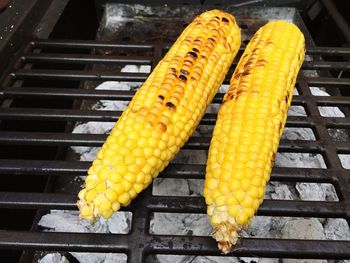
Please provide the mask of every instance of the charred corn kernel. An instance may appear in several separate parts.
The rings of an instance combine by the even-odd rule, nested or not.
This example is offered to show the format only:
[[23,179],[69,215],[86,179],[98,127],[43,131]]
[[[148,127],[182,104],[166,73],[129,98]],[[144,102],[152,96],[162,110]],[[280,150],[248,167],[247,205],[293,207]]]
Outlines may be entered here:
[[[95,202],[94,198],[98,198],[97,204],[93,208],[90,214],[86,212],[81,214],[81,218],[94,219],[100,216],[107,217],[118,208],[111,200],[122,205],[126,205],[158,175],[173,158],[192,133],[221,84],[239,48],[241,38],[239,29],[233,16],[218,10],[213,10],[204,13],[197,17],[184,31],[163,59],[156,67],[134,97],[116,124],[93,163],[86,181],[86,188],[93,191],[98,185],[98,190],[111,206],[104,203],[101,197],[86,193],[79,195],[78,205],[81,210]],[[107,190],[113,190],[117,196],[113,193],[106,194]],[[101,166],[99,170],[94,166]],[[106,188],[102,187],[103,182]]]
[[[212,226],[215,228],[214,237],[218,242],[218,246],[224,253],[228,253],[236,242],[238,237],[237,232],[248,225],[263,200],[266,184],[269,179],[275,154],[278,148],[279,141],[285,125],[288,109],[290,105],[296,78],[304,57],[304,36],[295,25],[284,21],[273,21],[260,28],[250,42],[242,56],[231,79],[228,91],[225,95],[214,130],[208,156],[204,194],[210,213]],[[220,187],[223,182],[228,183],[228,192],[221,191]],[[217,192],[220,188],[221,196],[217,197]]]

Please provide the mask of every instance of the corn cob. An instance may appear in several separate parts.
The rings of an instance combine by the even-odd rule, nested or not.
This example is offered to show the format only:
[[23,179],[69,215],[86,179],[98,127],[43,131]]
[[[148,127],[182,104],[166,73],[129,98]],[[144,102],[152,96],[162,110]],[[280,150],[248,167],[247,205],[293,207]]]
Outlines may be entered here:
[[266,184],[270,178],[270,174],[280,138],[283,132],[297,75],[303,61],[305,51],[304,44],[304,36],[296,26],[285,21],[272,21],[258,30],[248,45],[237,66],[230,82],[230,87],[224,97],[213,133],[208,156],[204,193],[208,214],[211,218],[211,223],[215,230],[213,237],[218,241],[218,247],[225,253],[230,252],[238,237],[237,231],[249,225],[251,219],[256,212],[264,197]]
[[134,197],[150,184],[155,177],[165,168],[193,132],[223,80],[240,46],[240,31],[233,16],[218,10],[213,10],[204,13],[197,17],[184,31],[163,59],[157,66],[136,94],[114,127],[89,170],[84,189],[80,191],[78,205],[81,217],[93,222],[97,217],[101,216],[107,219],[122,206],[128,205]]

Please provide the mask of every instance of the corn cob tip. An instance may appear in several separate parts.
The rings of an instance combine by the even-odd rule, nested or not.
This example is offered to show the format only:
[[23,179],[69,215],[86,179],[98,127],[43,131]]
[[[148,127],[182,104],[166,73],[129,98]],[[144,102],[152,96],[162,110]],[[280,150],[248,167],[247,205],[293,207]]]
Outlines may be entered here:
[[93,211],[95,211],[94,210],[91,204],[87,203],[83,200],[79,200],[77,203],[77,206],[80,212],[79,215],[79,219],[82,220],[86,220],[91,224],[95,222],[96,218]]
[[239,229],[236,223],[232,223],[227,221],[221,223],[215,227],[215,230],[213,236],[218,243],[218,247],[222,252],[223,254],[227,254],[231,252],[232,252],[233,246],[236,244],[239,237],[238,233]]

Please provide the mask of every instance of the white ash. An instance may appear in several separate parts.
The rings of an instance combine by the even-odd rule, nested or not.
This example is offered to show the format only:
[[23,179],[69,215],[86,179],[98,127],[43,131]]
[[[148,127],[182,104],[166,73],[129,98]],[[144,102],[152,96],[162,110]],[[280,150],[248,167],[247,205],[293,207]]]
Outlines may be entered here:
[[135,65],[127,65],[121,69],[121,72],[136,73],[150,73],[151,71],[151,66],[149,65],[139,65],[141,66]]
[[339,157],[342,165],[344,167],[342,168],[349,169],[350,169],[350,155],[342,154],[338,154]]
[[66,257],[58,253],[51,253],[44,256],[44,257],[40,259],[38,263],[69,263],[69,262]]
[[341,218],[331,218],[326,220],[325,227],[325,235],[327,239],[334,240],[350,240],[350,230],[346,220]]
[[152,260],[151,262],[160,263],[175,263],[173,262],[180,263],[185,263],[189,262],[194,263],[239,263],[239,258],[225,257],[205,256],[198,256],[178,255],[156,255]]
[[333,185],[331,184],[306,183],[296,183],[296,188],[299,193],[300,197],[301,200],[318,201],[339,201],[338,197],[337,196]]
[[268,188],[265,195],[265,199],[270,199],[289,200],[296,200],[297,198],[295,191],[293,192],[291,191],[293,191],[291,186],[283,183],[277,182],[271,182],[268,184]]
[[123,254],[109,253],[91,253],[71,252],[72,256],[76,258],[79,262],[86,263],[126,263],[127,261],[127,255]]
[[105,28],[109,28],[115,30],[119,28],[124,22],[125,22],[126,18],[122,8],[116,8],[116,6],[107,4],[106,6],[105,4],[105,11],[101,22],[104,26]]
[[128,233],[130,229],[130,225],[132,216],[130,212],[118,212],[113,214],[109,220],[104,220],[103,218],[99,218],[94,224],[91,224],[85,220],[79,220],[79,211],[55,210],[51,210],[50,212],[42,217],[39,222],[38,225],[42,227],[48,231],[63,232],[90,233],[88,232],[101,233],[105,233],[124,234]]
[[[51,231],[117,233],[123,230],[130,231],[131,215],[126,213],[115,213],[109,221],[100,220],[93,226],[79,221],[77,211],[62,211],[52,210],[49,214],[45,215],[38,224]],[[162,234],[210,235],[212,230],[206,215],[198,214],[176,214],[154,213],[150,228],[151,232]],[[270,182],[267,187],[265,199],[290,200],[300,200],[337,201],[337,196],[333,186],[329,184],[303,183],[293,183]],[[289,233],[285,229],[296,220],[304,220],[299,218],[255,216],[252,220],[251,226],[241,234],[245,236],[271,238],[288,238]],[[154,182],[153,195],[160,195],[200,196],[202,194],[203,180],[187,179],[167,179],[157,178]],[[278,153],[276,157],[276,166],[287,167],[303,167],[326,168],[324,161],[320,155],[308,154]],[[157,255],[153,260],[157,262],[216,262],[220,263],[227,262],[278,262],[278,259],[249,258],[219,257],[205,257]],[[311,223],[315,221],[320,232],[325,235],[325,239],[344,240],[350,240],[349,227],[344,219],[330,219],[324,220],[312,219]],[[126,259],[126,255],[101,253],[71,253],[81,262],[118,262]],[[99,134],[109,133],[115,123],[97,122],[88,122],[77,125],[73,132]],[[176,162],[206,164],[207,152],[199,150],[193,151],[181,150],[174,160]],[[307,128],[286,128],[282,138],[292,140],[316,140],[312,130]],[[135,90],[142,83],[126,82],[104,82],[96,89]],[[101,100],[92,109],[101,110],[123,110],[128,103],[121,101]],[[92,161],[96,156],[98,148],[94,147],[71,147],[74,151],[80,155],[80,159],[84,161]],[[210,136],[213,126],[200,126],[194,136]],[[306,116],[305,108],[299,106],[290,108],[289,114],[296,116]],[[132,65],[123,68],[121,72],[140,72],[147,69]],[[311,88],[312,93],[319,96],[327,96],[327,93],[318,88]],[[221,104],[211,104],[207,112],[216,113]],[[350,167],[349,155],[343,157],[343,162]],[[335,107],[334,112],[342,117],[343,113]],[[226,92],[228,85],[224,85],[219,92]],[[335,137],[342,137],[341,133],[335,131]],[[320,106],[320,111],[328,110]],[[296,88],[294,93],[298,94]]]
[[[93,224],[91,224],[84,220],[79,220],[79,211],[51,210],[49,214],[44,215],[37,224],[42,227],[47,231],[64,232],[87,233],[105,233],[124,234],[129,233],[131,221],[131,213],[125,212],[115,212],[109,220],[99,219]],[[122,262],[126,262],[126,255],[113,253],[92,253],[68,252],[80,262],[89,263],[95,263],[99,262],[103,263]],[[56,261],[42,261],[43,263],[54,262]],[[59,257],[57,255],[53,255],[54,259]],[[57,261],[61,263],[67,263],[64,261]]]
[[[211,228],[209,219],[206,215],[202,214],[196,214],[174,213],[154,213],[151,221],[150,228],[150,233],[155,234],[163,235],[161,234],[182,235],[207,236],[211,235],[213,230]],[[167,227],[164,228],[164,222],[167,222],[167,224],[172,226],[171,228]],[[198,227],[199,224],[202,227]]]
[[[289,238],[300,239],[304,239],[325,240],[326,238],[324,233],[324,229],[320,221],[314,218],[310,218],[306,219],[300,219],[292,220],[287,222],[282,230],[282,238],[291,239]],[[300,262],[311,263],[326,263],[328,260],[315,260],[309,259],[305,260],[295,259],[283,259],[282,262],[285,263],[296,263]]]

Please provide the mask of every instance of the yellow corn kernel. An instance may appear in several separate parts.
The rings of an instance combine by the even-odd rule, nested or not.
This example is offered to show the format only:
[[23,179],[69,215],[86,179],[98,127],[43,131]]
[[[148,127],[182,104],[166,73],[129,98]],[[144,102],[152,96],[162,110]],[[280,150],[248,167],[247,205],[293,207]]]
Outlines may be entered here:
[[134,185],[133,187],[136,192],[136,193],[140,193],[144,188],[144,185],[142,183],[144,182],[135,184]]
[[85,217],[90,218],[93,216],[93,207],[91,206],[86,206],[88,205],[81,207],[80,210],[81,216],[85,218]]
[[[96,204],[86,218],[94,220],[98,216],[108,217],[118,209],[118,204],[127,205],[140,192],[151,183],[153,179],[162,171],[188,139],[220,86],[240,46],[240,31],[233,16],[218,10],[213,10],[204,13],[195,18],[183,32],[173,46],[159,63],[135,95],[121,116],[98,154],[98,159],[94,161],[85,184],[85,189],[98,191],[98,195],[87,192],[79,195],[78,207],[82,208],[86,205]],[[229,191],[228,187],[223,187],[222,192]],[[110,207],[104,202],[110,202]]]
[[107,201],[102,202],[99,207],[102,212],[104,212],[108,211],[112,209],[111,204],[110,202],[106,200]]
[[96,189],[92,189],[88,191],[87,191],[84,197],[88,202],[92,202],[95,198],[97,195],[97,193]]
[[112,216],[113,212],[113,210],[109,210],[105,211],[101,211],[101,215],[104,219],[108,219]]
[[118,202],[124,205],[128,203],[130,200],[130,195],[126,192],[125,192],[118,197]]
[[117,202],[112,204],[112,208],[113,212],[118,211],[120,208],[120,203]]
[[[204,194],[207,203],[211,208],[211,222],[215,230],[214,237],[219,243],[219,248],[225,253],[230,252],[238,237],[237,232],[248,225],[264,198],[266,184],[270,177],[274,156],[278,148],[279,140],[284,128],[297,75],[304,58],[304,36],[296,26],[285,21],[272,21],[258,30],[248,45],[239,62],[231,79],[229,88],[222,103],[215,126],[208,156]],[[220,187],[224,183],[228,183],[228,189]],[[222,191],[222,195],[218,197],[218,190]]]
[[105,195],[108,200],[112,203],[116,201],[118,197],[118,196],[117,192],[114,191],[110,189],[108,189],[105,191]]
[[83,199],[84,198],[87,191],[86,189],[82,189],[78,194],[79,199]]

